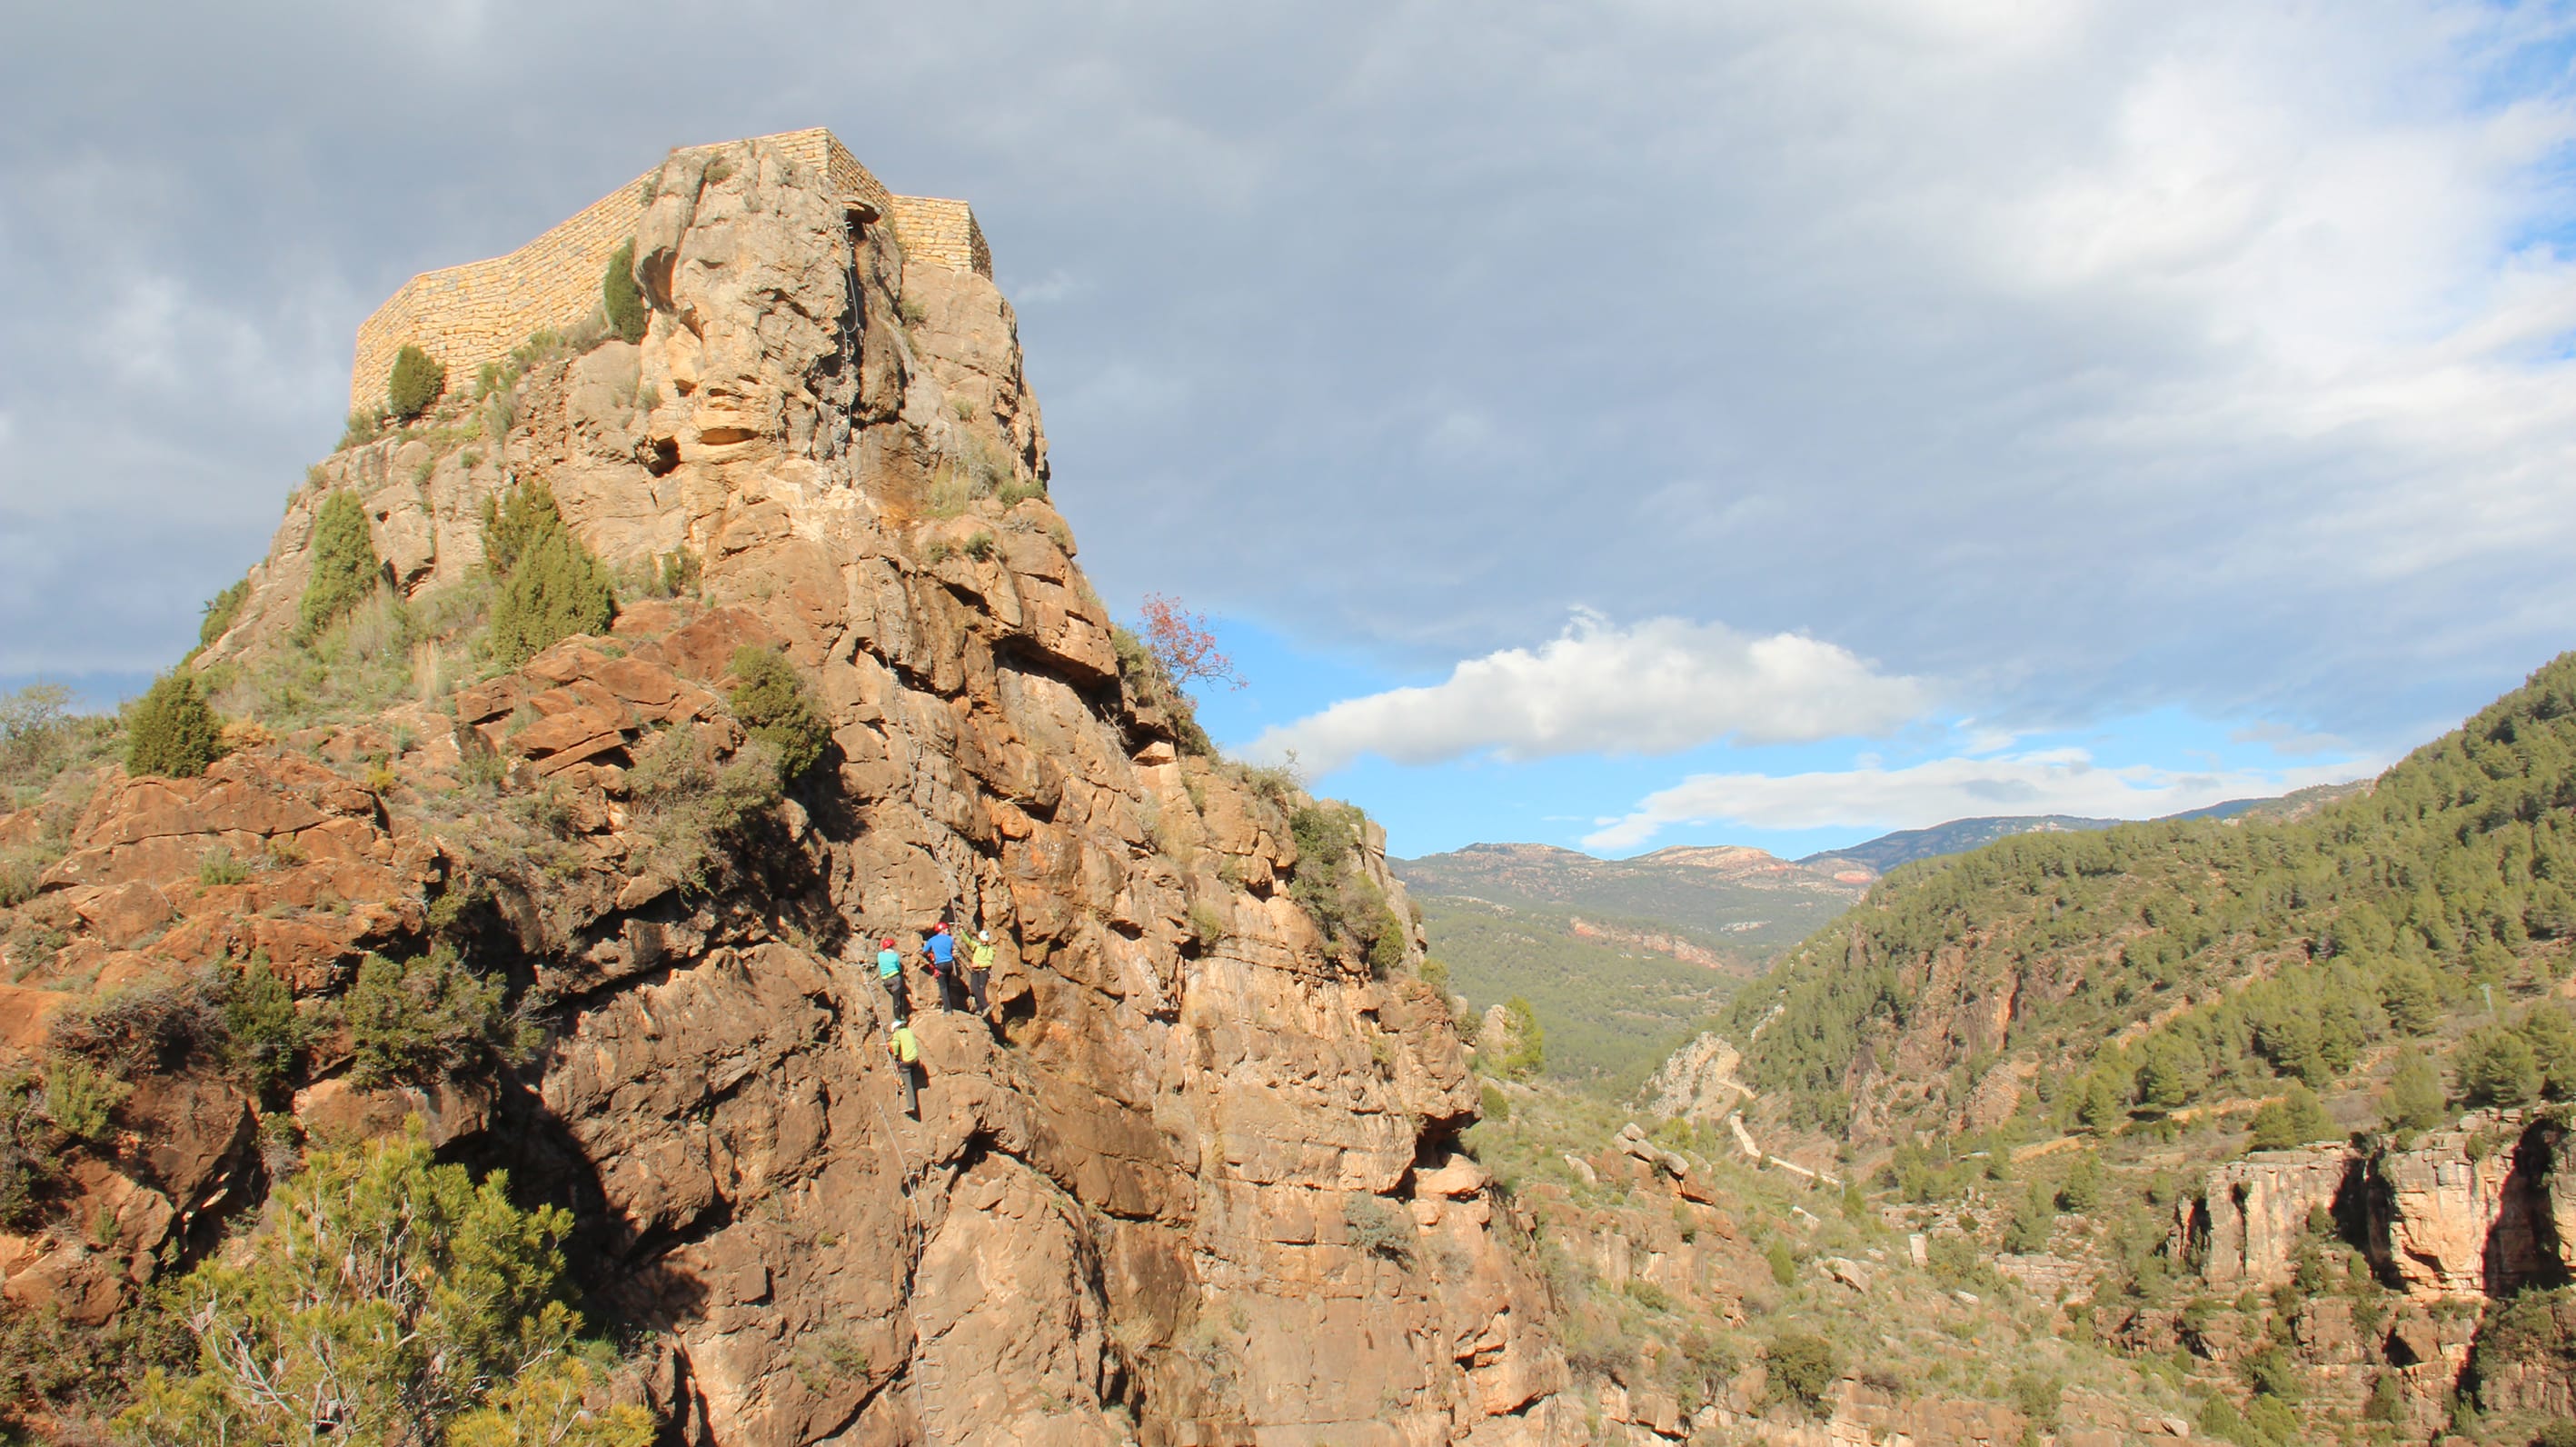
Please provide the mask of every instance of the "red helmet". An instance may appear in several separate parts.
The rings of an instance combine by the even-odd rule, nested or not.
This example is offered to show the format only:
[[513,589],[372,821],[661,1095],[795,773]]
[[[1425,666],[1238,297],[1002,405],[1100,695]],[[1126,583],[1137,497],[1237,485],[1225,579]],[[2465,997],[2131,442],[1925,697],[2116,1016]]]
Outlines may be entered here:
[[896,940],[890,937],[880,939],[880,948],[887,949],[892,949],[896,947]]

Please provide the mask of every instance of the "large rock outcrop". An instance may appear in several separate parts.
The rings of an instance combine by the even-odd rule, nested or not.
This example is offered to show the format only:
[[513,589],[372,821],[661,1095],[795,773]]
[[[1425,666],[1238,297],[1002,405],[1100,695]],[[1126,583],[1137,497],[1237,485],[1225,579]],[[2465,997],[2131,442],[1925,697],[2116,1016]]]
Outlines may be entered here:
[[2202,1195],[2179,1201],[2168,1250],[2213,1284],[2270,1287],[2289,1279],[2295,1252],[2319,1211],[2332,1221],[2327,1235],[2363,1249],[2383,1280],[2426,1302],[2452,1297],[2507,1296],[2528,1285],[2556,1286],[2576,1273],[2576,1161],[2571,1161],[2565,1128],[2551,1118],[2492,1112],[2473,1116],[2458,1129],[2432,1133],[2405,1148],[2323,1145],[2292,1151],[2262,1151],[2212,1169]]
[[[582,1273],[597,1299],[654,1335],[642,1389],[691,1442],[743,1447],[829,1442],[1536,1443],[1578,1434],[1542,1298],[1454,1139],[1477,1099],[1445,1001],[1402,969],[1375,973],[1293,900],[1292,797],[1176,745],[1174,722],[1120,665],[1107,613],[1073,562],[1007,303],[983,276],[917,261],[783,154],[742,143],[673,154],[638,233],[636,270],[654,310],[644,340],[545,358],[441,422],[334,456],[290,511],[234,625],[201,662],[251,677],[286,647],[322,497],[356,488],[392,578],[419,609],[474,584],[486,502],[511,483],[545,482],[575,533],[613,567],[641,569],[676,551],[703,560],[695,598],[630,607],[610,638],[569,640],[515,670],[459,689],[469,660],[424,644],[413,698],[370,720],[246,749],[190,785],[105,775],[33,909],[70,940],[31,981],[37,996],[258,951],[301,996],[327,996],[368,949],[411,950],[450,927],[511,973],[552,1031],[539,1065],[444,1113],[443,1139],[580,1211]],[[639,756],[684,729],[717,761],[743,742],[724,700],[743,644],[781,648],[821,701],[833,740],[825,761],[729,859],[680,858],[633,778]],[[181,1163],[114,1151],[97,1169],[155,1194],[104,1247],[56,1237],[0,1240],[10,1294],[113,1305],[200,1213],[245,1199],[264,1180],[247,1098],[219,1090]],[[990,929],[1001,946],[990,1016],[920,1012],[927,1078],[917,1122],[901,1112],[873,946],[949,917]],[[354,1101],[325,1057],[297,1106],[346,1130],[431,1101]],[[198,884],[215,846],[260,865],[246,884]],[[1351,864],[1406,911],[1373,834]]]

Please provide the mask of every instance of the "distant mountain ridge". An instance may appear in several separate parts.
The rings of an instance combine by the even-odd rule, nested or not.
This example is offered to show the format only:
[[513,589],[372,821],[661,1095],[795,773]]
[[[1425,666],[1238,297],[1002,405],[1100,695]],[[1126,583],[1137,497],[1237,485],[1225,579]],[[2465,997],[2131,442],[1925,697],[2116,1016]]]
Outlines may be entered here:
[[[1787,860],[1750,845],[1672,846],[1624,860],[1609,860],[1559,846],[1535,843],[1479,843],[1410,860],[1390,859],[1391,868],[1413,889],[1526,907],[1587,909],[1729,935],[1742,944],[1749,919],[1776,913],[1806,913],[1791,902],[1809,898],[1855,902],[1873,879],[1907,863],[1971,850],[2020,834],[2099,831],[2131,821],[2055,814],[1963,818],[1919,829],[1895,831],[1849,846]],[[2252,818],[2289,821],[2372,787],[2369,779],[2317,786],[2275,797],[2241,798],[2163,817],[2164,821]]]
[[1671,932],[1743,966],[1759,965],[1857,901],[1875,876],[1874,870],[1786,861],[1756,848],[1737,846],[1677,846],[1627,860],[1607,860],[1548,844],[1481,844],[1411,860],[1389,860],[1390,868],[1414,891],[1553,913],[1578,912],[1595,926],[1635,924]]
[[[1991,816],[1954,820],[1923,829],[1896,831],[1843,849],[1820,851],[1795,862],[1817,868],[1848,861],[1881,875],[1905,863],[1971,850],[2010,836],[2032,833],[2098,831],[2132,821],[2065,815]],[[2247,818],[2285,820],[2303,817],[2331,802],[2369,789],[2370,779],[2340,784],[2314,786],[2277,797],[2240,798],[2162,817],[2164,821]]]

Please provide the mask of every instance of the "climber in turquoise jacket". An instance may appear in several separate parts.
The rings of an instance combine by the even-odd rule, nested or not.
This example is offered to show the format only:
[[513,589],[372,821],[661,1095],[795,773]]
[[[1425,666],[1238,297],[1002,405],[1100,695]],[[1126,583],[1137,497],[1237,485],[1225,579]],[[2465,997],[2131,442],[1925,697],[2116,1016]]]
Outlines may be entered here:
[[896,948],[896,941],[890,937],[881,939],[876,961],[881,983],[890,996],[894,1018],[900,1020],[910,1014],[908,994],[902,973],[902,959]]

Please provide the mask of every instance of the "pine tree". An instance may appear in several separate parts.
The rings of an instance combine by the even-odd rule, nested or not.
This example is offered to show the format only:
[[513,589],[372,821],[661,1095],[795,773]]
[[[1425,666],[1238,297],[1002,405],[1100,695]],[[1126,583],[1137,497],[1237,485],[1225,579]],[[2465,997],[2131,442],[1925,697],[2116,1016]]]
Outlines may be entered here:
[[278,1188],[273,1210],[243,1247],[201,1264],[175,1286],[175,1314],[197,1338],[198,1371],[181,1377],[154,1368],[118,1425],[121,1439],[140,1447],[341,1442],[417,1447],[551,1443],[566,1447],[645,1447],[655,1438],[652,1418],[638,1406],[583,1412],[580,1317],[564,1300],[562,1242],[574,1223],[561,1207],[522,1211],[510,1201],[504,1172],[476,1184],[462,1166],[437,1164],[418,1129],[356,1152],[320,1152]]
[[2502,1026],[2484,1026],[2470,1032],[2454,1052],[2454,1065],[2462,1095],[2473,1105],[2514,1105],[2524,1103],[2539,1092],[2544,1079],[2529,1043],[2520,1035]]
[[728,700],[751,736],[776,748],[780,781],[793,782],[818,761],[831,737],[800,675],[780,653],[747,645],[736,652],[729,667],[739,681]]
[[446,378],[446,366],[414,344],[406,344],[398,351],[390,373],[387,398],[390,413],[395,418],[406,422],[417,417],[444,392]]
[[2534,1005],[2515,1028],[2530,1048],[2542,1080],[2540,1092],[2553,1101],[2576,1100],[2576,1021],[2563,1007],[2545,1002]]
[[630,239],[619,247],[609,260],[602,279],[603,306],[611,326],[620,339],[631,344],[641,341],[646,332],[649,315],[641,290],[633,276],[634,242]]
[[220,723],[197,689],[193,675],[184,666],[160,677],[134,708],[127,721],[127,773],[182,778],[200,776],[223,752]]
[[300,603],[296,642],[310,644],[333,624],[370,598],[383,582],[383,564],[374,551],[365,509],[355,492],[344,489],[333,492],[317,512],[310,548],[311,571]]
[[515,665],[568,636],[605,633],[616,616],[614,590],[607,571],[566,526],[548,486],[533,481],[515,490],[504,503],[485,507],[486,564],[503,582],[493,606],[490,636],[492,650],[503,663]]
[[2314,1092],[2301,1082],[2291,1081],[2282,1100],[2267,1103],[2257,1110],[2251,1122],[2250,1148],[2257,1150],[2287,1149],[2336,1136],[2337,1132]]
[[2448,1118],[2448,1106],[2439,1071],[2428,1055],[2411,1051],[2400,1062],[2381,1101],[2382,1119],[2389,1129],[2397,1131],[2420,1131],[2432,1129]]

